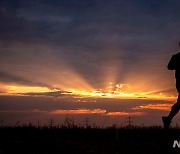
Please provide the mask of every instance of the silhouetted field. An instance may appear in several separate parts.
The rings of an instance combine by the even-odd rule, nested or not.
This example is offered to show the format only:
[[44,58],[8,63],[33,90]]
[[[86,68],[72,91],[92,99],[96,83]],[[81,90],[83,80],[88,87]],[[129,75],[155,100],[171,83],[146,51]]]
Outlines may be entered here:
[[38,153],[47,154],[51,154],[55,153],[62,154],[77,154],[81,153],[86,154],[92,153],[105,154],[126,154],[130,153],[137,154],[143,153],[144,154],[165,154],[180,153],[180,147],[173,148],[173,144],[174,140],[180,141],[180,129],[176,128],[172,128],[169,130],[164,130],[160,127],[140,127],[108,128],[104,129],[92,128],[53,128],[45,127],[41,128],[31,127],[2,127],[0,130],[0,154],[12,153],[34,154]]

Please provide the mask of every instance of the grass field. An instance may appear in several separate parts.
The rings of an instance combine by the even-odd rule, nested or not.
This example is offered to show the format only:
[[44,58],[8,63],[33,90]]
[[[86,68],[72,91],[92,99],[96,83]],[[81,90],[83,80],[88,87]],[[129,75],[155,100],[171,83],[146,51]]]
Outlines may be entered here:
[[137,154],[141,153],[146,154],[167,154],[180,153],[180,147],[173,148],[173,144],[174,140],[180,141],[180,129],[176,128],[172,128],[169,130],[164,130],[160,127],[136,127],[128,128],[130,127],[116,128],[106,128],[102,129],[96,128],[51,128],[45,127],[41,128],[31,127],[0,127],[0,154],[13,153],[33,154],[37,153],[48,154],[54,153],[63,154],[65,153],[70,154],[77,154],[81,153],[86,154],[92,153],[105,154],[127,154],[132,153]]

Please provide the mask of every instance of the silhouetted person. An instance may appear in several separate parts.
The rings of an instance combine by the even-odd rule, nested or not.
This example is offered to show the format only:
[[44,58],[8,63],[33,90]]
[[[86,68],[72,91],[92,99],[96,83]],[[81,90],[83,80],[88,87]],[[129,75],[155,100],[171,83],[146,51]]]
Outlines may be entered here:
[[[169,128],[171,121],[176,114],[177,114],[180,109],[180,52],[176,54],[172,56],[172,57],[168,65],[168,69],[171,70],[175,70],[176,86],[177,91],[179,95],[178,96],[177,102],[173,105],[169,114],[167,117],[163,116],[162,119],[164,126],[164,128],[167,128],[165,129]],[[179,41],[179,45],[180,47],[180,43]]]

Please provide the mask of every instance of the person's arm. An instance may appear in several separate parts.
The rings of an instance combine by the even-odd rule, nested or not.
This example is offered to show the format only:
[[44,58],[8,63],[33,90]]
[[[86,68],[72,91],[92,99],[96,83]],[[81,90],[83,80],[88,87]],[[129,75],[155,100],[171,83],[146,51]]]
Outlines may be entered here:
[[176,59],[174,55],[173,55],[171,59],[168,64],[168,69],[171,70],[176,70],[176,64],[177,66],[176,61]]

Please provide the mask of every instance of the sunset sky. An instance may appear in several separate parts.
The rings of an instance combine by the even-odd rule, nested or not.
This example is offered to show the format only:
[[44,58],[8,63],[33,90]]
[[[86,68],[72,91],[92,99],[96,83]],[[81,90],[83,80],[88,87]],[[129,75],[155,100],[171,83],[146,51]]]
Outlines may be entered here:
[[[107,126],[114,124],[122,125],[126,125],[127,117],[132,116],[134,124],[155,125],[162,125],[160,116],[167,115],[173,103],[176,102],[177,93],[175,87],[174,71],[167,71],[167,65],[172,55],[176,53],[180,50],[178,46],[180,39],[180,1],[176,0],[110,0],[43,0],[0,0],[0,120],[3,120],[5,125],[14,124],[18,121],[22,124],[31,122],[35,124],[39,121],[43,124],[48,124],[48,119],[53,118],[57,124],[62,123],[66,116],[74,119],[76,124],[82,124],[87,116],[92,124]],[[173,124],[180,123],[180,115],[177,115]]]

